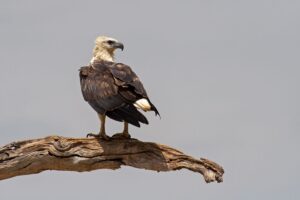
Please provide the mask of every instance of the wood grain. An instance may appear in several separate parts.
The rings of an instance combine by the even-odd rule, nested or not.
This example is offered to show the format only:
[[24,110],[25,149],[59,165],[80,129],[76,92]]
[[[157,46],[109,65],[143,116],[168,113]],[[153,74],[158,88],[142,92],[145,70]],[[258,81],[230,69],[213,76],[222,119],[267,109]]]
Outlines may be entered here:
[[149,142],[144,142],[134,139],[113,139],[110,141],[100,141],[94,138],[69,138],[58,136],[50,136],[45,138],[14,142],[5,146],[0,149],[0,180],[2,180],[22,175],[35,174],[47,170],[74,171],[81,172],[86,171],[90,171],[98,169],[118,169],[123,165],[144,169],[158,171],[170,171],[174,170],[187,169],[203,175],[204,179],[207,183],[215,181],[222,182],[224,171],[221,166],[214,162],[204,158],[196,159],[168,146]]

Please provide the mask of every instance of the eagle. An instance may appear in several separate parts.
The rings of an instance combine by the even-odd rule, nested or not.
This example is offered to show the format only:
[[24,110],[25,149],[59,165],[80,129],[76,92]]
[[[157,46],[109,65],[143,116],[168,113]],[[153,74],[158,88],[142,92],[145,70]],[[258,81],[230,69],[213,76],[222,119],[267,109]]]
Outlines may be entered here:
[[144,87],[138,76],[136,74],[129,66],[122,63],[118,63],[114,61],[114,54],[116,49],[121,49],[123,52],[124,45],[116,39],[105,36],[98,36],[95,41],[95,46],[93,50],[93,56],[88,66],[81,67],[79,71],[81,89],[84,100],[88,102],[91,107],[96,111],[100,120],[100,130],[98,134],[89,133],[87,137],[91,136],[108,141],[111,138],[106,134],[105,125],[106,116],[112,119],[120,122],[124,122],[124,128],[122,133],[116,134],[112,137],[117,138],[127,139],[131,137],[128,130],[128,124],[131,124],[137,127],[140,127],[140,123],[148,124],[148,120],[138,109],[145,111],[154,111],[155,115],[159,115],[158,110],[150,100]]

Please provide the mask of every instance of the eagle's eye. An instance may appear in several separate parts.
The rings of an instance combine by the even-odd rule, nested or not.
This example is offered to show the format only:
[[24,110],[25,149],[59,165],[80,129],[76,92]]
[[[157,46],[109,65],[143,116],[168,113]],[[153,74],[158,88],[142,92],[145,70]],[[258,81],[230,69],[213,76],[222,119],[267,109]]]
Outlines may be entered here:
[[106,42],[110,45],[114,44],[115,42],[113,40],[109,40]]

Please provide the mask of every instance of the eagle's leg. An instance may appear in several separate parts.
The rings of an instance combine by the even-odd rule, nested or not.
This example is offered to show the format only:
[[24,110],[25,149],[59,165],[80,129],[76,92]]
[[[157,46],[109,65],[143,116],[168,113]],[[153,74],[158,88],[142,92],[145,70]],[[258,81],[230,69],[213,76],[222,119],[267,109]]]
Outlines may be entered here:
[[100,126],[100,130],[99,134],[95,134],[91,133],[87,134],[87,137],[91,137],[90,136],[106,140],[109,140],[110,138],[110,137],[106,135],[105,126],[105,122],[106,116],[103,114],[98,114],[101,124]]
[[123,133],[122,133],[125,138],[130,138],[131,137],[129,133],[128,126],[128,122],[124,122],[124,128]]
[[114,138],[123,139],[127,139],[131,138],[131,137],[128,130],[128,122],[124,121],[124,128],[122,133],[118,133],[112,136]]

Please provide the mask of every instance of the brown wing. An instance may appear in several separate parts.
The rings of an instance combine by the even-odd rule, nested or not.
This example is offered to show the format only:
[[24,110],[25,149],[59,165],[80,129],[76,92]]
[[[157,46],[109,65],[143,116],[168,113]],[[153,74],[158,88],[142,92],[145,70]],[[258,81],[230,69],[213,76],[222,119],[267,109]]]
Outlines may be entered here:
[[114,79],[106,64],[103,64],[95,69],[90,66],[80,68],[80,80],[82,93],[85,100],[99,113],[103,114],[107,111],[113,110],[126,104],[123,97],[118,93],[118,87],[115,83]]
[[120,63],[116,63],[111,67],[109,68],[115,80],[116,85],[120,86],[119,87],[119,92],[124,98],[132,103],[133,103],[139,99],[144,98],[148,99],[148,96],[146,91],[144,88],[142,83],[138,77],[132,70],[130,67],[124,64]]
[[148,124],[147,120],[133,105],[136,101],[142,98],[148,99],[151,104],[152,109],[157,115],[158,112],[154,105],[151,103],[141,82],[135,73],[131,70],[129,66],[123,64],[103,61],[98,61],[92,65],[94,66],[82,67],[80,70],[80,77],[82,93],[86,101],[100,114],[104,114],[113,119],[120,121],[126,121],[136,126],[140,126],[139,122]]
[[134,73],[130,67],[124,64],[120,63],[114,63],[109,69],[111,72],[115,80],[116,85],[120,86],[119,87],[119,92],[125,99],[131,103],[135,103],[138,100],[143,98],[147,99],[151,106],[151,110],[153,110],[157,116],[159,113],[155,106],[152,104],[143,85],[138,76]]

